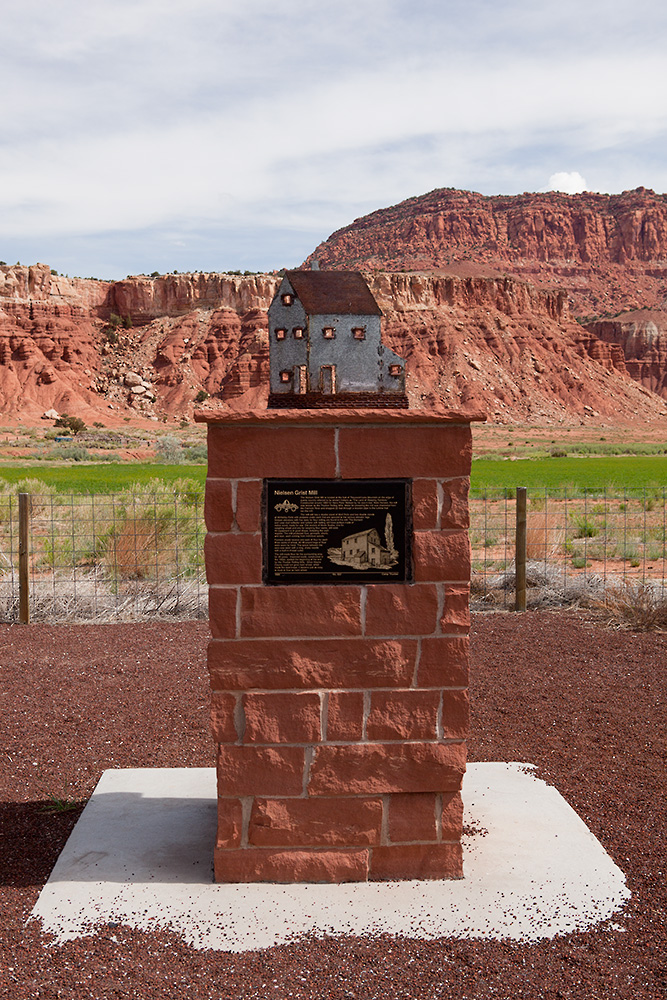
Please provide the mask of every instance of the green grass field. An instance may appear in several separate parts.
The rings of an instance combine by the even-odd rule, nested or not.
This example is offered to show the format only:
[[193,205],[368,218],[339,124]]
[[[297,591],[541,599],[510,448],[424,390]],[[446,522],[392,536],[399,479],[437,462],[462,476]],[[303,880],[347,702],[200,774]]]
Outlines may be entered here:
[[[610,456],[606,457],[577,457],[506,460],[474,459],[472,469],[472,492],[478,494],[486,489],[513,488],[518,486],[553,489],[667,487],[667,456]],[[184,478],[192,479],[204,486],[206,474],[206,465],[163,465],[130,463],[88,464],[77,463],[49,466],[41,464],[12,464],[0,468],[0,479],[12,484],[27,478],[37,479],[61,492],[92,493],[113,493],[127,488],[135,483],[144,484],[153,478],[169,482]]]
[[206,465],[168,465],[123,463],[87,464],[75,463],[46,467],[42,464],[13,464],[0,467],[0,484],[3,479],[11,485],[27,478],[36,479],[65,493],[115,493],[125,489],[136,483],[143,484],[153,479],[170,482],[183,478],[192,479],[204,486],[206,475]]
[[667,486],[667,456],[614,456],[610,457],[578,457],[507,460],[475,459],[472,464],[471,486],[472,492],[478,494],[486,489],[525,487],[554,489],[663,487]]

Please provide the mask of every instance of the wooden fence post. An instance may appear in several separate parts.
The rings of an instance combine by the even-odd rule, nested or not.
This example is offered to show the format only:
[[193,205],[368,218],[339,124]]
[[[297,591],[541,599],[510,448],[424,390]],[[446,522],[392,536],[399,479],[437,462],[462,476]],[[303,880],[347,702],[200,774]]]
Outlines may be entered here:
[[516,526],[515,549],[515,584],[516,598],[515,611],[520,612],[526,611],[526,569],[527,547],[527,487],[516,487]]
[[26,493],[19,493],[18,498],[19,532],[19,622],[27,625],[30,621],[29,588],[29,526],[31,503],[30,495]]

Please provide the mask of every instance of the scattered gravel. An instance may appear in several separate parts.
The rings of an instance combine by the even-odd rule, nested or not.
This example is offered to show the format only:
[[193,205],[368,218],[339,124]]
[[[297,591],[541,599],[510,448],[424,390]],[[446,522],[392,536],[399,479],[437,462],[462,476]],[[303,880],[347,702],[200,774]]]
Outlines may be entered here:
[[200,623],[66,626],[0,626],[0,689],[4,709],[0,729],[5,766],[0,777],[1,865],[0,998],[95,998],[294,998],[424,1000],[440,997],[564,998],[658,1000],[667,996],[667,897],[665,873],[666,813],[664,756],[666,741],[667,636],[611,631],[569,612],[533,612],[520,616],[498,613],[474,615],[472,668],[473,720],[470,759],[531,762],[566,797],[626,874],[633,895],[626,912],[596,929],[532,945],[446,939],[434,942],[388,938],[309,939],[263,951],[237,955],[193,950],[171,933],[138,932],[110,924],[94,936],[54,947],[27,917],[79,813],[62,807],[85,802],[104,768],[133,766],[212,766],[213,756],[207,733],[206,626]]

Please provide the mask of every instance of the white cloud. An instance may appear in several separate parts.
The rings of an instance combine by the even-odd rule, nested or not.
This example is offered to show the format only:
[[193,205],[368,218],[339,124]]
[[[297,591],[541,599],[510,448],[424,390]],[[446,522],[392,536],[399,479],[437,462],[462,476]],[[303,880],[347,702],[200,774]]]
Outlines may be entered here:
[[[147,231],[299,229],[320,237],[364,212],[440,186],[456,186],[496,193],[537,189],[556,163],[576,163],[597,189],[618,190],[636,185],[667,188],[667,112],[665,108],[667,13],[649,0],[617,0],[611,12],[605,0],[504,1],[501,6],[486,0],[308,0],[178,0],[68,0],[45,7],[36,0],[25,0],[7,11],[0,40],[0,87],[7,97],[0,110],[0,257],[12,257],[2,240],[32,240],[32,259],[41,257],[40,239]],[[548,186],[570,192],[588,187],[579,172],[552,174]]]
[[589,190],[586,182],[579,172],[574,171],[572,172],[559,172],[552,174],[549,180],[547,190],[563,192],[569,194],[576,194]]

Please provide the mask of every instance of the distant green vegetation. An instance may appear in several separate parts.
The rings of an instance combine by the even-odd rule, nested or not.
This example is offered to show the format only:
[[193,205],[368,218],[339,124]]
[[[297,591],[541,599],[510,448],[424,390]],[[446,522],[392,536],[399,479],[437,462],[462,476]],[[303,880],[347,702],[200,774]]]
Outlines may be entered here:
[[[472,492],[478,494],[486,489],[525,487],[550,489],[667,487],[667,455],[650,457],[565,457],[507,460],[498,460],[482,458],[473,460],[471,482]],[[77,463],[47,466],[42,463],[19,464],[13,462],[0,468],[0,480],[12,484],[27,478],[36,479],[63,492],[88,493],[115,493],[136,484],[144,484],[151,480],[170,482],[184,478],[192,479],[204,486],[206,475],[206,464],[105,463],[87,464]]]
[[106,463],[102,465],[83,465],[79,463],[70,465],[46,466],[42,464],[13,464],[0,467],[0,479],[11,484],[29,478],[38,480],[62,492],[79,493],[115,493],[128,488],[134,484],[144,484],[151,480],[170,482],[185,478],[192,479],[204,486],[206,475],[206,465],[191,465],[181,464],[169,465],[122,463]]
[[607,488],[667,487],[667,457],[662,455],[653,457],[553,457],[536,459],[498,460],[480,458],[472,461],[471,490],[477,495],[485,489],[525,486],[554,489],[573,488]]

